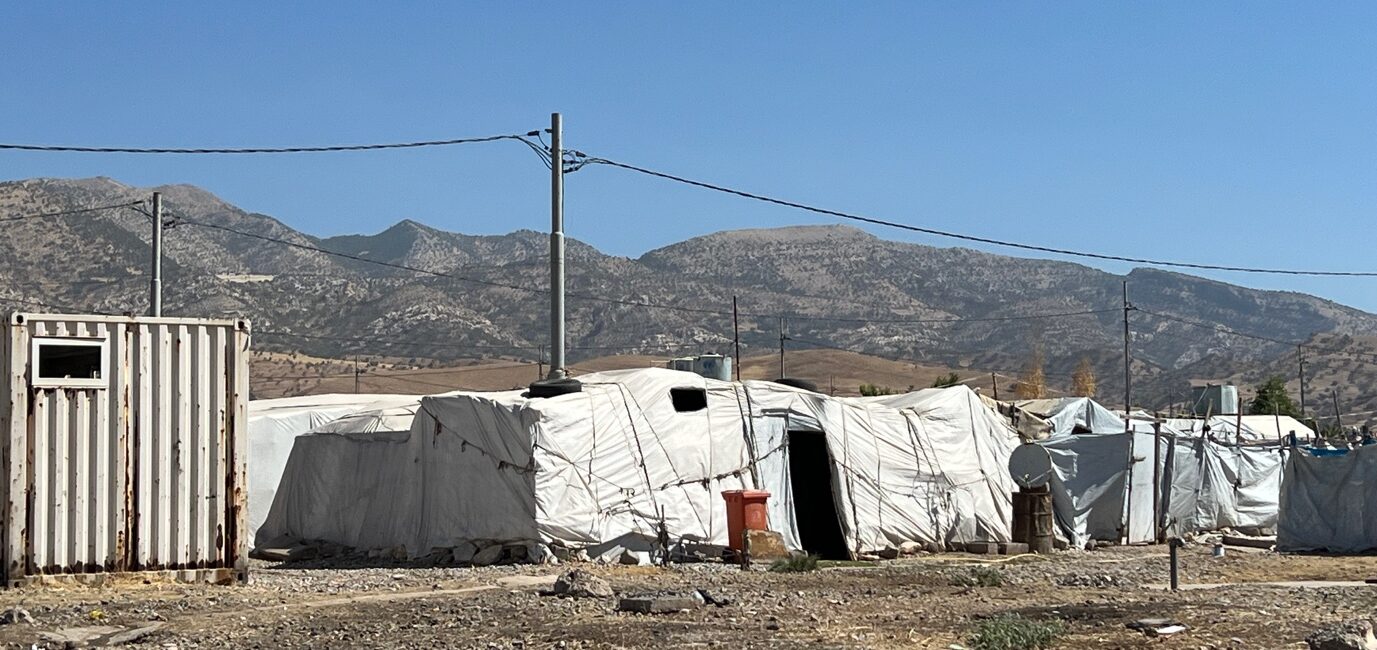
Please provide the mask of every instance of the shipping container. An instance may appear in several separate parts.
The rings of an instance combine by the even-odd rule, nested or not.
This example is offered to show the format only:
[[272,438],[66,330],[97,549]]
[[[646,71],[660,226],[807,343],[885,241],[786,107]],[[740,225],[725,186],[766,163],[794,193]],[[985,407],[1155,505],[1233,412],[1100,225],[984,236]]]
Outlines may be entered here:
[[5,426],[3,454],[3,562],[6,586],[14,587],[61,577],[93,582],[132,572],[159,572],[169,579],[223,583],[247,580],[246,481],[249,327],[248,321],[20,313],[9,316],[7,334],[0,338],[0,420]]

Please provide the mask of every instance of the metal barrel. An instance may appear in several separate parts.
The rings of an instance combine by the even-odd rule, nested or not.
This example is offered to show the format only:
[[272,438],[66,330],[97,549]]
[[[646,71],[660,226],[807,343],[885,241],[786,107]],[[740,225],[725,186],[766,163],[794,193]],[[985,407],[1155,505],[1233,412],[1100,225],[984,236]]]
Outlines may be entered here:
[[1027,499],[1028,517],[1030,524],[1029,551],[1037,553],[1048,554],[1054,550],[1054,521],[1052,496],[1046,485],[1030,489],[1026,495]]

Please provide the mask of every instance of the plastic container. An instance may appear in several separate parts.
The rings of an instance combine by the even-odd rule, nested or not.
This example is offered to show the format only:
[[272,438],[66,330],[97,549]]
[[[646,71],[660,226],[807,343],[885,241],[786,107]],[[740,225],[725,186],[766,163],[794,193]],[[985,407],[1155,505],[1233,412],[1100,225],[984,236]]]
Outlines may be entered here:
[[729,547],[738,553],[743,551],[743,535],[745,530],[768,530],[767,504],[770,493],[762,490],[730,490],[722,492],[727,509]]

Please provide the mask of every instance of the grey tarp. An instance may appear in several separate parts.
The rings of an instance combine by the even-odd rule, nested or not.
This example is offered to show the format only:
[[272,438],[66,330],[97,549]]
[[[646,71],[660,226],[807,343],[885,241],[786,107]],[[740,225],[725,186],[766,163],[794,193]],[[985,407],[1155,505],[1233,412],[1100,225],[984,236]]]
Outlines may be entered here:
[[1075,548],[1083,547],[1090,539],[1139,543],[1153,541],[1153,435],[1144,433],[1087,433],[1083,434],[1063,434],[1037,443],[1047,450],[1052,459],[1054,474],[1050,488],[1053,496],[1053,507],[1059,533]]
[[1175,437],[1170,440],[1169,454],[1164,471],[1167,524],[1173,534],[1229,528],[1271,528],[1276,525],[1286,448],[1278,444],[1222,444],[1206,438]]
[[1358,448],[1340,456],[1317,457],[1304,450],[1292,452],[1286,463],[1281,496],[1276,549],[1286,551],[1323,551],[1351,553],[1377,549],[1377,444]]

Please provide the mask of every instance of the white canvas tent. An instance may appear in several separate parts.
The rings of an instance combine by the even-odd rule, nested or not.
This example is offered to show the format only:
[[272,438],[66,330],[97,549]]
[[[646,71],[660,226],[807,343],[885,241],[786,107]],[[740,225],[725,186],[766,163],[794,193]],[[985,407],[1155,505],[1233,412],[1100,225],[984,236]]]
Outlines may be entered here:
[[253,400],[248,405],[249,419],[248,426],[249,454],[246,466],[248,477],[248,539],[252,541],[268,513],[296,437],[341,417],[365,408],[374,403],[394,401],[409,397],[383,394],[328,394],[275,399]]
[[1277,549],[1281,551],[1325,551],[1339,553],[1357,553],[1377,549],[1377,445],[1365,445],[1339,455],[1316,456],[1310,450],[1303,448],[1293,451],[1286,462],[1282,484],[1281,508],[1277,534]]
[[[770,491],[769,522],[793,549],[827,546],[842,553],[871,552],[906,541],[935,543],[1008,539],[1012,483],[1005,468],[1016,434],[967,387],[942,389],[872,401],[834,398],[769,382],[731,383],[660,368],[583,375],[582,392],[531,400],[520,392],[447,394],[424,398],[406,436],[363,443],[349,436],[310,435],[299,439],[270,519],[274,536],[325,540],[357,548],[405,547],[413,555],[464,545],[521,544],[585,548],[592,554],[647,549],[662,520],[673,541],[727,546],[724,490],[759,487]],[[321,507],[321,501],[342,490],[331,474],[346,471],[356,486],[344,507]],[[370,451],[331,456],[320,449],[366,446]]]

